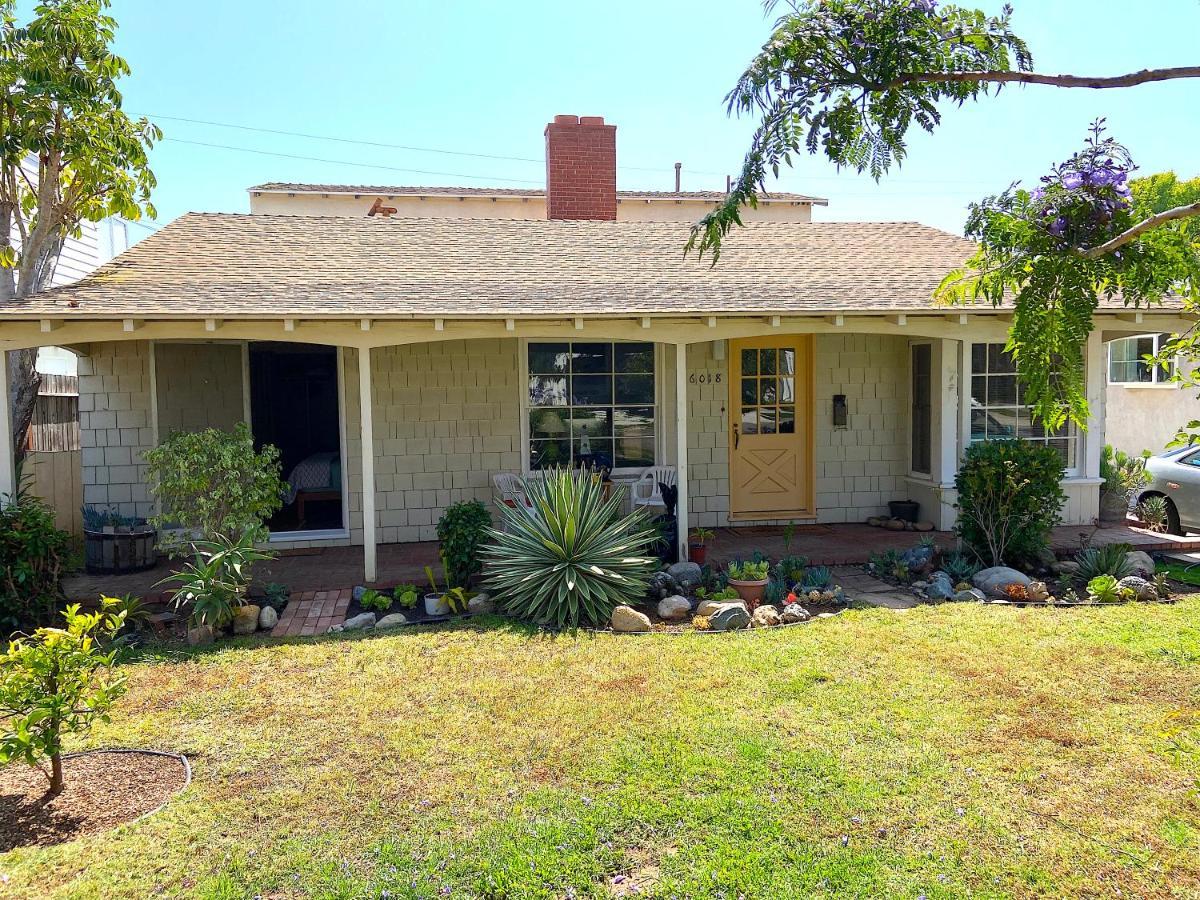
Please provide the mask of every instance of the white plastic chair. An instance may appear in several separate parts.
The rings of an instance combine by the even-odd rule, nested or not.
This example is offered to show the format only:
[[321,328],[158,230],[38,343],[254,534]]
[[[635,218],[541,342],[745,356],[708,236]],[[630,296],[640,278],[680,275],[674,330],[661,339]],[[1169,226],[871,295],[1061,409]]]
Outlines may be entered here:
[[523,509],[528,511],[533,507],[525,492],[521,477],[513,473],[501,472],[493,475],[492,479],[496,494],[497,505]]
[[677,482],[677,472],[676,468],[659,466],[646,468],[640,477],[633,485],[631,491],[631,503],[633,507],[657,505],[665,507],[660,484],[675,486]]

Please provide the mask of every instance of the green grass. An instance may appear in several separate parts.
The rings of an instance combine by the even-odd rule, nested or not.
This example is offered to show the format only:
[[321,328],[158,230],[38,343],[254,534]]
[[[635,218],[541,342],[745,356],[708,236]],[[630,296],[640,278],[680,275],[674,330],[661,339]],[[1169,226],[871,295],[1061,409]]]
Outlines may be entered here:
[[500,622],[278,644],[246,641],[130,665],[130,693],[89,742],[181,749],[194,760],[195,783],[158,815],[105,836],[0,855],[0,896],[271,898],[427,897],[550,898],[615,896],[636,883],[642,896],[690,898],[1111,896],[1200,897],[1200,600],[1199,596],[1175,605],[1052,610],[938,604],[905,612],[855,611],[802,628],[734,635],[548,636]]
[[1186,565],[1178,563],[1160,561],[1156,567],[1156,573],[1165,574],[1172,579],[1180,583],[1195,586],[1200,586],[1200,565]]

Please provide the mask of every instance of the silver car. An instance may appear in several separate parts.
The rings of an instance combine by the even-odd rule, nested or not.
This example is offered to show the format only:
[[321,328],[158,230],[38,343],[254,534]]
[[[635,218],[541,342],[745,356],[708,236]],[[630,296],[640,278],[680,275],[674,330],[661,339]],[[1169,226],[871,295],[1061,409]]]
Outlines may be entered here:
[[1170,533],[1179,535],[1189,531],[1200,531],[1200,447],[1193,446],[1172,450],[1150,458],[1147,462],[1146,470],[1154,480],[1142,490],[1137,499],[1139,503],[1148,497],[1161,496],[1167,499],[1168,522],[1166,527]]

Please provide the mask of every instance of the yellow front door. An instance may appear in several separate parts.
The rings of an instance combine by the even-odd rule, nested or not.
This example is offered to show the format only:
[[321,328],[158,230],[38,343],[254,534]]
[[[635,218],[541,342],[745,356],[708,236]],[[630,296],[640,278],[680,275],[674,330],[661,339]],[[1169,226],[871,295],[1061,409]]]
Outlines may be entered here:
[[812,478],[813,454],[812,389],[812,336],[785,335],[730,341],[730,514],[732,518],[769,519],[801,516],[813,513]]

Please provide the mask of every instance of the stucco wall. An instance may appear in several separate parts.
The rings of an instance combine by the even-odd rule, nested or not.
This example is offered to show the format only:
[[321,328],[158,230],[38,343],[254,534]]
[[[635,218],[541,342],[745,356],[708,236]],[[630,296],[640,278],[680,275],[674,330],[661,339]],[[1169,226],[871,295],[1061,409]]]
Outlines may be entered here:
[[1182,390],[1176,385],[1132,386],[1120,384],[1108,384],[1106,391],[1106,416],[1105,429],[1107,441],[1116,448],[1131,454],[1140,454],[1145,448],[1154,453],[1162,451],[1181,427],[1200,417],[1200,402],[1194,391]]
[[242,346],[236,344],[160,343],[155,347],[155,378],[158,401],[158,429],[161,440],[178,431],[197,431],[211,427],[228,431],[246,418],[244,399]]

